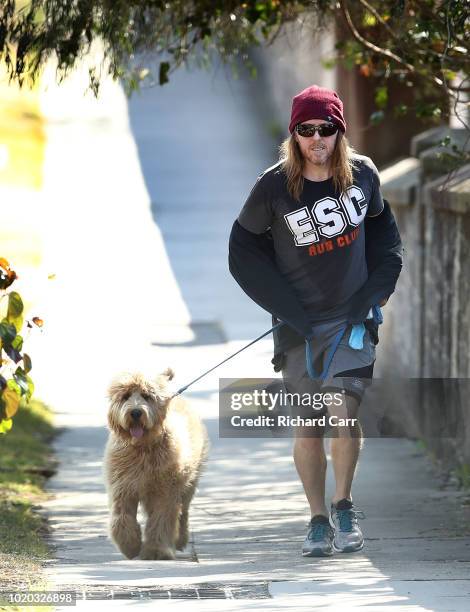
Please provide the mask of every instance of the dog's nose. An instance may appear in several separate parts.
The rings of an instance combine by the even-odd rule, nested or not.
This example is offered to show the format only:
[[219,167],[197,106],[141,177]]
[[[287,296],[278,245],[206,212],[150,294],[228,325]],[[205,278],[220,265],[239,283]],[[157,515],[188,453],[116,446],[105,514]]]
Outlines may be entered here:
[[130,414],[133,419],[137,421],[141,417],[142,413],[142,410],[138,409],[133,409]]

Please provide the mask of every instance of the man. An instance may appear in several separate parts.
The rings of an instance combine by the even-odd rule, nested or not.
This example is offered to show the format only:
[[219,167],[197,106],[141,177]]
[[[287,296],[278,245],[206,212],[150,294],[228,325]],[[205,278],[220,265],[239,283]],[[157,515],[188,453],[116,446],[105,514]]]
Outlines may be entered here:
[[[402,245],[390,207],[381,197],[378,171],[370,159],[355,152],[347,141],[342,102],[335,92],[313,85],[293,97],[289,138],[281,145],[281,161],[260,175],[232,229],[229,256],[230,270],[239,284],[253,300],[272,314],[275,322],[279,319],[287,324],[274,332],[275,354],[273,361],[276,372],[281,369],[287,391],[301,393],[331,392],[340,397],[340,412],[354,420],[364,392],[372,377],[377,341],[377,322],[378,305],[384,305],[393,290],[401,269]],[[323,440],[324,428],[296,429],[293,454],[311,511],[311,520],[302,550],[304,556],[330,556],[334,551],[353,552],[362,549],[364,541],[357,519],[359,515],[352,502],[351,488],[362,442],[360,427],[355,424],[337,431],[331,442],[331,455],[337,487],[328,513],[325,502],[325,478],[327,464]]]

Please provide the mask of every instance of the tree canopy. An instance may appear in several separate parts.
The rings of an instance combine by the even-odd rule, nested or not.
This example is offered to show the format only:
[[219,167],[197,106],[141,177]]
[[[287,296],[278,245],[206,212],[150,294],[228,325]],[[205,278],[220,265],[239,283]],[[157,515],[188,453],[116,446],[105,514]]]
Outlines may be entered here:
[[107,73],[122,81],[129,93],[137,89],[144,83],[164,85],[180,65],[193,61],[208,62],[217,54],[226,62],[237,64],[241,61],[253,71],[249,50],[254,46],[271,43],[289,22],[310,19],[316,33],[335,22],[339,27],[335,58],[330,58],[329,65],[340,62],[379,82],[375,98],[377,109],[372,119],[379,122],[388,104],[388,82],[394,77],[413,90],[415,105],[412,109],[402,104],[393,109],[396,114],[411,112],[419,117],[441,120],[448,116],[450,108],[470,93],[470,61],[468,47],[470,25],[468,1],[462,0],[264,0],[170,0],[2,0],[0,19],[0,55],[6,65],[10,79],[20,84],[34,82],[45,62],[52,56],[57,57],[57,78],[62,79],[89,50],[94,39],[101,39],[104,49],[104,60],[101,65],[90,68],[90,87],[97,95],[100,81]]

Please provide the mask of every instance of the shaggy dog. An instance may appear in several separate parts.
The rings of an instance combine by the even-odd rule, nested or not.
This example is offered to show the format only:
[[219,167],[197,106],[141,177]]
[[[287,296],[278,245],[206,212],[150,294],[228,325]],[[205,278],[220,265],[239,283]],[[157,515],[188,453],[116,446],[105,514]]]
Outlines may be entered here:
[[[186,402],[179,397],[172,398],[167,382],[173,378],[173,371],[168,369],[152,381],[147,380],[140,374],[126,374],[114,380],[108,391],[110,402],[108,417],[110,433],[105,453],[104,464],[110,511],[110,534],[116,545],[127,558],[135,558],[140,554],[140,559],[175,559],[175,549],[183,550],[188,541],[188,509],[196,487],[204,458],[207,452],[207,433],[197,414],[190,410]],[[147,518],[143,543],[139,524],[136,518],[139,502],[143,507]]]

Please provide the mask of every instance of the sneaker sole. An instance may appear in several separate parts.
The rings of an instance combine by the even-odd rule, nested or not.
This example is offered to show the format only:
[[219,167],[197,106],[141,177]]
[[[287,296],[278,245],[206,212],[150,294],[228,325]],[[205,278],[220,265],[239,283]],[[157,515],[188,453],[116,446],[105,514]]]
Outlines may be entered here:
[[302,556],[305,557],[329,557],[333,555],[334,553],[334,549],[330,552],[323,551],[322,549],[315,549],[312,551],[306,552],[302,552]]
[[360,547],[347,546],[344,548],[337,548],[333,542],[333,547],[335,552],[342,553],[349,553],[358,552],[362,550],[364,546],[363,542]]

